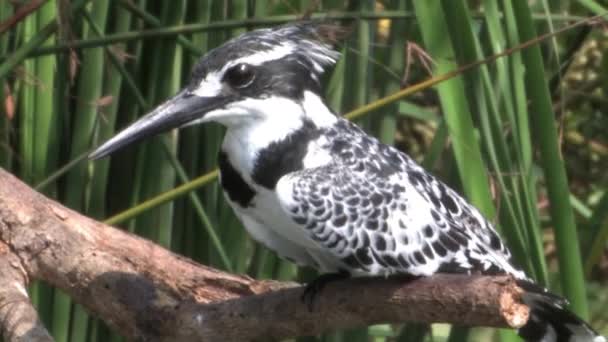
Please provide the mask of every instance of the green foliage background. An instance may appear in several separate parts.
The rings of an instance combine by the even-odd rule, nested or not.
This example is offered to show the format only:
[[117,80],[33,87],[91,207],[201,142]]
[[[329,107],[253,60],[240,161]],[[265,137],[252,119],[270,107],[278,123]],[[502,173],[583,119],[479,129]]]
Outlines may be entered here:
[[[326,79],[327,101],[338,113],[346,113],[419,81],[500,52],[585,17],[605,13],[608,4],[599,0],[486,0],[300,1],[296,0],[170,1],[120,0],[51,0],[0,34],[0,165],[65,205],[100,220],[108,219],[124,228],[204,264],[253,277],[305,281],[314,277],[314,271],[300,270],[251,240],[224,201],[214,171],[223,129],[215,125],[183,129],[132,147],[104,160],[89,163],[85,158],[91,149],[177,91],[187,80],[189,71],[200,55],[231,37],[256,27],[274,25],[309,15],[315,18],[334,18],[354,27],[351,37],[340,47],[344,56]],[[608,334],[608,316],[603,309],[608,304],[606,242],[608,235],[607,157],[608,153],[607,52],[608,40],[604,26],[583,25],[390,104],[360,112],[356,122],[385,142],[399,146],[464,194],[498,225],[520,264],[539,282],[570,299],[574,311],[590,320],[595,327]],[[431,325],[405,324],[377,326],[296,339],[300,341],[517,341],[513,332],[482,328],[468,329],[441,324]],[[122,340],[60,291],[36,282],[29,292],[43,319],[57,341],[117,341]],[[198,189],[143,213],[136,205],[201,175]],[[9,21],[23,2],[0,1],[0,23]],[[125,215],[113,216],[130,208],[137,208]]]

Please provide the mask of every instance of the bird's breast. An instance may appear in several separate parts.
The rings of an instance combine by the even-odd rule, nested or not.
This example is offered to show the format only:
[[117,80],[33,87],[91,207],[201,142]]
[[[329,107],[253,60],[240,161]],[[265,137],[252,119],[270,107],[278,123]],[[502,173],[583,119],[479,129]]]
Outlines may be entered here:
[[232,163],[226,152],[222,150],[219,152],[218,159],[218,164],[220,172],[221,185],[228,198],[233,202],[244,208],[250,207],[256,194],[255,190],[244,178],[241,173]]

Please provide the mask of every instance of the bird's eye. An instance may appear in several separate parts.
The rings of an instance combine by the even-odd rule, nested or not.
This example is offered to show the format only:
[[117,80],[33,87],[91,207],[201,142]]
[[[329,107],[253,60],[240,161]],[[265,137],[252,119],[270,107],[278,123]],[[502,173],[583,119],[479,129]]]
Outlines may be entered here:
[[238,64],[227,71],[224,77],[224,81],[234,88],[243,88],[249,86],[253,81],[255,76],[253,68],[248,64]]

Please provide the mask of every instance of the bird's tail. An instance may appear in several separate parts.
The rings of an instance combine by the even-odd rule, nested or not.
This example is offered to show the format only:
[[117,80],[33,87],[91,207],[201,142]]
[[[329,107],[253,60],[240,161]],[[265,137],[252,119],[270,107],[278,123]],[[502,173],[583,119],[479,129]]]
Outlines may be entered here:
[[517,283],[525,292],[522,297],[523,302],[530,308],[530,316],[528,321],[518,332],[523,339],[530,342],[607,342],[605,337],[601,336],[596,332],[584,321],[566,308],[568,304],[567,300],[554,294],[534,283],[524,280],[518,280]]

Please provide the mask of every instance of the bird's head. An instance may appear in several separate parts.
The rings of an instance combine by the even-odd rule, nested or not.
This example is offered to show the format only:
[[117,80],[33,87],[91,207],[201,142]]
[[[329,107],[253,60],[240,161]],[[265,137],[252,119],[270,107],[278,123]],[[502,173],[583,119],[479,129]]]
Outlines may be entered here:
[[200,59],[194,68],[189,84],[174,96],[129,126],[98,148],[89,156],[93,159],[101,158],[129,144],[171,129],[214,120],[229,127],[249,124],[272,117],[276,120],[291,120],[287,117],[279,118],[287,108],[301,104],[307,97],[314,96],[316,102],[321,100],[321,87],[320,78],[326,68],[333,65],[339,57],[339,53],[332,49],[332,45],[344,31],[338,26],[317,22],[301,22],[273,28],[258,29],[239,36],[212,50]]

